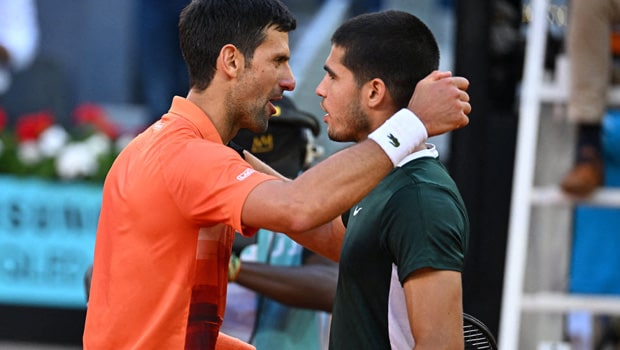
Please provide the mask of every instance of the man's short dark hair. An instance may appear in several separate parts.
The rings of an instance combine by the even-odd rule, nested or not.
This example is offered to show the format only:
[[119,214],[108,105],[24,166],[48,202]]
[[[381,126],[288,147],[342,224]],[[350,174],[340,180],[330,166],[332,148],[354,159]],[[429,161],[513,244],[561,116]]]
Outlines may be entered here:
[[296,20],[286,6],[279,0],[194,0],[181,12],[179,24],[179,34],[181,50],[188,69],[191,87],[201,90],[206,89],[213,78],[216,67],[216,61],[222,47],[228,44],[233,44],[240,50],[248,62],[252,59],[255,49],[265,40],[265,29],[272,27],[283,32],[288,32],[296,29]]
[[352,72],[359,86],[375,78],[383,79],[398,108],[406,107],[417,83],[433,71],[439,68],[439,48],[434,36],[428,27],[417,17],[407,12],[392,10],[373,13],[363,14],[350,19],[340,26],[333,35],[331,41],[333,45],[343,48],[345,52],[342,64]]

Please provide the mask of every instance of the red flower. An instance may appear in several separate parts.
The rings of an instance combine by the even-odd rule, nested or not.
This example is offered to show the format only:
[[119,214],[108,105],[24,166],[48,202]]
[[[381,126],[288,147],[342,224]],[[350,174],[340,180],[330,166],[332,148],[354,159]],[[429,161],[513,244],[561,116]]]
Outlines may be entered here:
[[17,120],[15,129],[18,140],[21,142],[29,140],[37,140],[40,134],[54,123],[54,117],[49,111],[41,111],[20,116]]
[[8,117],[4,109],[0,108],[0,133],[4,130],[8,123]]
[[119,133],[117,125],[110,121],[104,109],[98,105],[91,103],[84,103],[75,108],[73,114],[74,118],[78,125],[88,125],[93,126],[96,130],[105,134],[110,138],[115,139]]
[[105,119],[106,115],[105,110],[101,107],[95,104],[91,103],[83,103],[75,108],[73,114],[75,121],[79,124],[83,124],[90,123],[96,120],[101,119]]

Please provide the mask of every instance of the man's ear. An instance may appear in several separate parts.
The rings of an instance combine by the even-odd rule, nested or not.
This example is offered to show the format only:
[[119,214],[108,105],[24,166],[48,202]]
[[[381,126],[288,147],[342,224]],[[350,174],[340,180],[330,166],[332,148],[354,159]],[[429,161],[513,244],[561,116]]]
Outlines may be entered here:
[[218,70],[220,70],[230,77],[236,77],[241,69],[244,65],[244,57],[240,51],[232,44],[228,44],[223,46],[218,57]]
[[387,89],[385,83],[380,78],[375,78],[364,84],[364,94],[365,101],[368,107],[375,108],[384,102],[385,98],[387,98]]

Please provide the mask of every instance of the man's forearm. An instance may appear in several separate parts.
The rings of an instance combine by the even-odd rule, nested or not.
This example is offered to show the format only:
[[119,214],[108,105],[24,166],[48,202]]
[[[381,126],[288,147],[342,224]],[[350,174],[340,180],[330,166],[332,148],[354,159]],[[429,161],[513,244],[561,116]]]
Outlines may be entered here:
[[237,283],[260,294],[289,306],[331,312],[337,281],[337,265],[312,264],[295,267],[287,266],[274,266],[262,263],[242,262],[242,266],[236,280]]

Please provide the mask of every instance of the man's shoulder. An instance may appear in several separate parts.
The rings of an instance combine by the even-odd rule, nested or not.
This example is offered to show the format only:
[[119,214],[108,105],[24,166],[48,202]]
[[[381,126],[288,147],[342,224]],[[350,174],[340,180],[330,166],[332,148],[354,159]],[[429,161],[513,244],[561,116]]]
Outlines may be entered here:
[[443,187],[447,188],[452,191],[458,191],[454,180],[445,166],[440,160],[435,158],[426,157],[411,161],[400,168],[402,170],[395,176],[400,176],[400,180],[402,183],[414,186],[422,186]]

